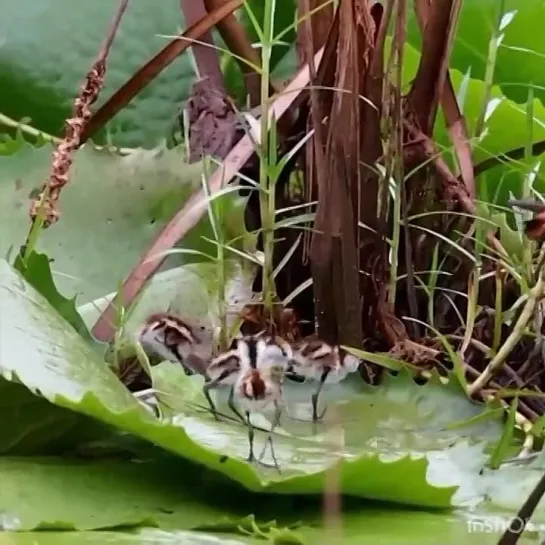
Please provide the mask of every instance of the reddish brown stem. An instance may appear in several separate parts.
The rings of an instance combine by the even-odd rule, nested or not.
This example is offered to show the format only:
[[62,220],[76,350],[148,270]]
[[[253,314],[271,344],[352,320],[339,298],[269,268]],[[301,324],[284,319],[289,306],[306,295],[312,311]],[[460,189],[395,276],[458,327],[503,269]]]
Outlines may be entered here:
[[[215,43],[211,32],[208,30],[201,35],[200,41],[209,45],[194,44],[192,49],[199,72],[199,78],[209,78],[216,88],[225,91],[223,77],[218,56],[218,52],[214,47]],[[180,0],[180,7],[184,16],[185,26],[190,27],[208,15],[203,0]]]

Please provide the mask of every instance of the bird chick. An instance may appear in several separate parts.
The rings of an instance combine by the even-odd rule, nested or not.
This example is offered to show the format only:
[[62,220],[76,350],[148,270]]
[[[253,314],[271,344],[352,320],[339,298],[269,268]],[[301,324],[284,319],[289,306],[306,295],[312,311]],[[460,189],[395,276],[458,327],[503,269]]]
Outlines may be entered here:
[[279,423],[282,409],[283,383],[284,374],[288,368],[291,350],[287,350],[283,342],[271,337],[251,337],[239,339],[237,343],[237,349],[240,369],[236,380],[231,388],[229,404],[232,411],[244,420],[238,411],[237,406],[241,408],[245,414],[245,420],[248,426],[249,452],[247,460],[251,462],[255,460],[254,449],[254,428],[249,417],[252,412],[263,412],[274,408],[274,416],[267,441],[271,447],[271,451],[275,465],[278,469],[272,441],[272,434]]
[[167,360],[180,363],[188,375],[204,373],[204,363],[200,358],[195,356],[195,351],[201,343],[194,330],[189,324],[174,314],[168,313],[157,313],[148,317],[144,323],[138,330],[136,335],[142,345]]
[[357,371],[361,362],[358,358],[342,349],[337,345],[330,345],[322,341],[314,335],[301,339],[293,348],[293,355],[286,374],[287,378],[295,378],[302,377],[319,383],[316,391],[311,397],[313,413],[313,423],[323,418],[325,410],[319,417],[317,411],[318,398],[324,385],[337,383],[345,379],[348,375]]

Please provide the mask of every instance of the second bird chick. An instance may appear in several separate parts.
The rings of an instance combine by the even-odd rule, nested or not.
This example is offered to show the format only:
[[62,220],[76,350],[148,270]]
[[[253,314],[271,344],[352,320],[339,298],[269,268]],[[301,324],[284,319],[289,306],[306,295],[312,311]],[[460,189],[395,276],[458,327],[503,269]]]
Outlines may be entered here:
[[147,347],[164,359],[181,364],[188,375],[203,373],[201,358],[193,357],[202,343],[198,337],[193,327],[174,314],[165,312],[151,315],[138,330],[136,336],[143,346]]
[[294,346],[292,359],[287,373],[287,377],[301,377],[315,381],[319,383],[316,391],[311,397],[313,414],[312,418],[314,423],[322,419],[325,411],[318,417],[317,408],[318,399],[324,385],[337,383],[345,379],[349,374],[357,372],[361,362],[357,357],[345,351],[337,345],[330,345],[322,341],[317,336],[313,335],[303,339]]

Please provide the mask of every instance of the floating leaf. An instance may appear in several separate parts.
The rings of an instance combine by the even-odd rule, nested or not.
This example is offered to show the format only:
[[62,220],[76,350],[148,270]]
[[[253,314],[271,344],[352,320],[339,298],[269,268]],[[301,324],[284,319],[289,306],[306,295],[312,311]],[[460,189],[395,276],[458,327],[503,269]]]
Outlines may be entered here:
[[[3,261],[0,265],[0,303],[3,310],[11,316],[10,323],[3,325],[0,362],[5,376],[14,373],[29,388],[57,404],[91,416],[148,440],[172,452],[221,472],[252,490],[267,490],[285,493],[316,494],[323,489],[326,469],[335,462],[337,455],[325,444],[303,437],[289,443],[281,458],[289,464],[280,477],[275,471],[262,471],[243,462],[247,447],[244,429],[234,425],[218,423],[208,414],[197,417],[196,411],[181,415],[176,423],[160,423],[140,405],[78,334],[55,313],[54,308]],[[353,446],[350,441],[342,466],[345,493],[351,495],[400,501],[417,505],[448,506],[453,488],[432,485],[427,482],[427,461],[423,455],[414,460],[402,449],[392,460],[384,461],[375,449],[362,452],[359,440]],[[357,474],[373,475],[372,479],[354,479]],[[391,487],[392,475],[399,475],[396,487]],[[218,425],[224,431],[218,435]],[[232,443],[233,433],[238,442]]]
[[51,271],[49,258],[45,255],[32,251],[25,261],[18,255],[15,262],[15,267],[33,287],[43,295],[62,317],[66,319],[82,337],[89,341],[93,340],[81,317],[77,311],[75,305],[75,298],[68,299],[59,293],[54,283]]
[[[187,165],[183,147],[168,150],[161,146],[151,150],[129,150],[125,156],[86,145],[75,154],[70,183],[63,189],[59,202],[61,217],[58,223],[41,233],[36,250],[50,258],[54,282],[60,292],[70,298],[77,293],[79,303],[85,303],[118,288],[118,284],[134,266],[144,251],[186,199],[201,185],[200,177],[202,169],[200,164]],[[28,234],[30,194],[40,188],[49,173],[52,147],[34,148],[27,144],[13,155],[0,156],[0,195],[3,205],[3,214],[0,223],[0,252],[4,256],[10,246],[17,250]],[[225,212],[222,227],[225,238],[229,240],[246,233],[243,217],[242,201],[232,194],[222,197]],[[202,235],[212,236],[209,221],[205,218],[185,237],[183,245],[213,255],[217,252],[214,246],[203,241]],[[181,255],[169,256],[167,266],[174,266],[188,261],[187,256]]]
[[[168,458],[156,463],[143,463],[111,461],[91,461],[54,458],[4,458],[0,459],[0,475],[3,483],[0,492],[0,528],[7,530],[88,530],[118,527],[153,526],[182,529],[213,528],[217,525],[224,530],[236,531],[237,527],[251,528],[255,517],[248,517],[244,504],[210,499],[211,487],[202,471]],[[238,498],[237,492],[233,489],[232,496]]]

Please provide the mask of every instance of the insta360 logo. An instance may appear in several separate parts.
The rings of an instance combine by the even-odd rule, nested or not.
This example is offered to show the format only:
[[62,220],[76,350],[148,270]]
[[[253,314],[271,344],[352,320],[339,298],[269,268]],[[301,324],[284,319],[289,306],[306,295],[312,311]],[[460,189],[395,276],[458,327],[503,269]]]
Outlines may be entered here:
[[524,527],[524,522],[520,517],[504,518],[496,516],[485,517],[473,518],[467,521],[468,533],[504,533],[509,527],[515,532],[520,532],[523,530],[531,532],[540,531],[545,531],[545,524],[543,524],[528,522]]

